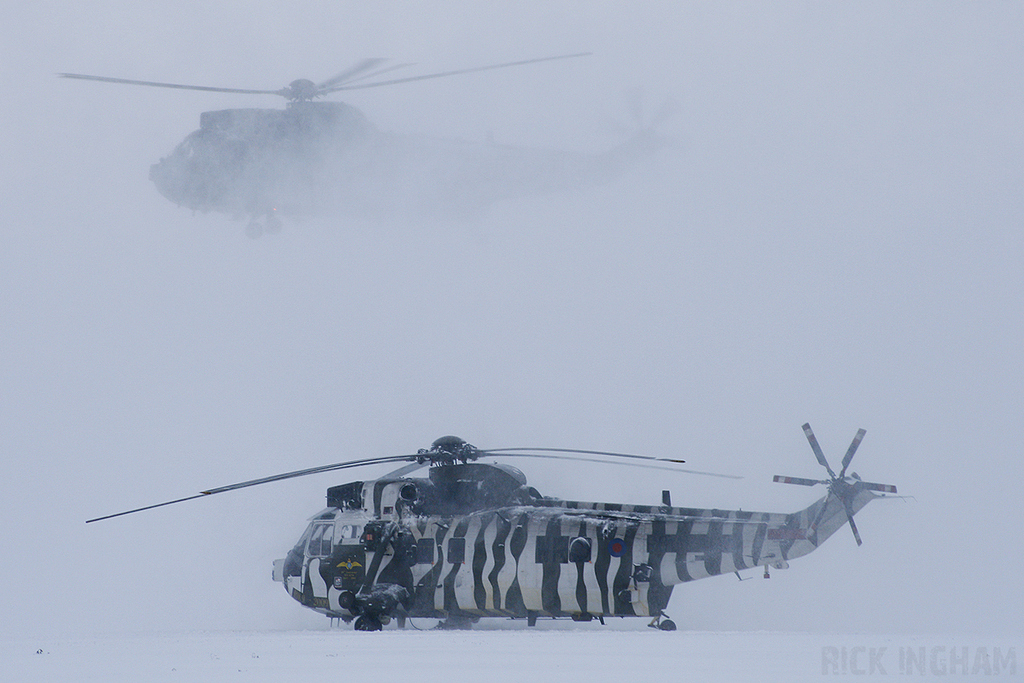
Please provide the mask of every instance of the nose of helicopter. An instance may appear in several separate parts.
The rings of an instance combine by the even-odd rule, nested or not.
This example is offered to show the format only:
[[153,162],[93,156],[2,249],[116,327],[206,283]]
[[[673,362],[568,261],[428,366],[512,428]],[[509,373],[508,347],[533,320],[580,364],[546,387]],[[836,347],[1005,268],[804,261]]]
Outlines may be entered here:
[[207,134],[200,130],[189,135],[169,154],[151,166],[149,176],[162,196],[178,205],[192,209],[205,211],[215,208],[222,192],[218,189],[223,183],[225,172],[214,162],[225,156],[207,153],[210,145]]
[[245,171],[246,149],[242,143],[201,129],[191,134],[168,155],[151,166],[149,177],[163,196],[178,205],[194,210],[202,211],[253,212],[251,185],[241,182]]
[[150,167],[149,177],[161,195],[178,205],[188,205],[186,189],[182,180],[181,170],[171,157],[165,157]]
[[221,193],[215,190],[217,184],[213,182],[207,169],[176,150],[172,154],[151,165],[149,177],[160,194],[175,204],[194,210],[205,211],[217,208]]

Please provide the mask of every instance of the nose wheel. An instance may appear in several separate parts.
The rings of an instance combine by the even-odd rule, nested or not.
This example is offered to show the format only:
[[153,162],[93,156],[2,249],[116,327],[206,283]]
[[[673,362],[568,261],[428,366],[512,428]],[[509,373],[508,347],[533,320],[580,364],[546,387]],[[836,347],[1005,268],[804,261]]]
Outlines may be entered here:
[[355,620],[354,629],[358,631],[379,631],[383,629],[383,625],[380,619],[372,615],[361,615]]

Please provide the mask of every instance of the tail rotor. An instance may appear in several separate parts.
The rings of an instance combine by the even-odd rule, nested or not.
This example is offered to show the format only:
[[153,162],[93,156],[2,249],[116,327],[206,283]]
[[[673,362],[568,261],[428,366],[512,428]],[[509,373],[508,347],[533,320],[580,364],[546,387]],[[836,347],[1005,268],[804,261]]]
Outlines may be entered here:
[[[838,476],[831,468],[809,424],[804,424],[802,428],[814,454],[819,464],[825,468],[829,475],[828,479],[818,480],[794,477],[774,476],[775,482],[809,486],[823,484],[828,486],[829,494],[835,496],[842,504],[855,539],[858,546],[862,545],[862,540],[853,518],[852,500],[859,491],[868,490],[894,494],[898,492],[894,485],[880,484],[862,481],[856,474],[845,476],[849,465],[866,433],[865,429],[859,429],[842,460],[842,466]],[[828,506],[827,502],[822,505],[811,525],[809,530],[817,544],[817,529]]]

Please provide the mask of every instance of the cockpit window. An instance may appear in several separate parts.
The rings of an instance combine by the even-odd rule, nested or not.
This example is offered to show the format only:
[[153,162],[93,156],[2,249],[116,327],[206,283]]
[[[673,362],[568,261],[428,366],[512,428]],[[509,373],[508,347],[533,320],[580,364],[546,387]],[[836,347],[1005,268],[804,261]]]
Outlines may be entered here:
[[307,547],[307,554],[312,557],[321,557],[331,554],[334,527],[333,523],[314,524],[314,530]]
[[332,545],[334,528],[333,524],[326,526],[323,535],[321,545],[321,554],[325,556],[331,554]]
[[307,546],[307,553],[312,556],[319,556],[320,554],[321,541],[325,527],[324,525],[318,525],[314,527],[314,532]]

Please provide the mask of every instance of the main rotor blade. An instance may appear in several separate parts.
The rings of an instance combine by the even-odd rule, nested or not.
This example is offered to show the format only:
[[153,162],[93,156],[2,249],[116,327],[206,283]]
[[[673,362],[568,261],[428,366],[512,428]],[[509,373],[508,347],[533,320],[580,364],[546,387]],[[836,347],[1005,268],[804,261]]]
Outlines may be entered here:
[[316,86],[318,90],[322,90],[331,86],[349,81],[353,79],[357,76],[383,63],[388,60],[381,58],[369,58],[361,61],[348,69],[337,74],[331,78],[320,83]]
[[436,73],[357,85],[340,85],[323,89],[322,94],[346,90],[363,89],[416,81],[464,74],[509,67],[531,64],[540,62],[588,56],[593,53],[586,52],[573,54],[531,59],[506,63]]
[[[713,477],[721,477],[725,479],[742,479],[743,477],[732,474],[719,474],[715,472],[702,472],[698,470],[691,470],[681,467],[671,467],[667,465],[648,465],[644,463],[617,463],[612,460],[602,460],[598,458],[588,458],[584,456],[571,456],[547,455],[540,453],[499,453],[493,454],[487,451],[480,451],[480,458],[492,455],[496,458],[541,458],[545,460],[575,460],[587,463],[601,463],[605,465],[617,465],[631,467],[640,467],[650,470],[664,470],[668,472],[682,472],[688,474],[700,474]],[[569,453],[589,453],[586,451]]]
[[816,458],[821,465],[825,467],[831,477],[835,479],[836,475],[829,465],[811,428],[809,423],[805,423],[802,428],[810,444]]
[[866,430],[860,428],[856,434],[851,444],[842,461],[842,468],[840,474],[838,475],[841,480],[844,476],[848,466],[866,433]]
[[260,90],[227,88],[165,83],[87,75],[66,73],[58,73],[57,75],[64,78],[87,80],[114,83],[166,88],[244,94],[264,94],[283,95],[281,90]]
[[650,456],[590,450],[557,448],[503,448],[499,449],[485,449],[480,452],[486,453],[539,452],[572,453],[595,455],[604,455],[614,457],[667,462],[680,463],[685,463],[685,460],[672,458],[666,458]]
[[[593,456],[608,456],[612,458],[624,458],[634,460],[644,460],[662,463],[683,463],[687,461],[676,458],[656,458],[652,456],[639,456],[629,453],[612,453],[608,451],[585,451],[581,449],[488,449],[480,453],[500,453],[504,455],[511,456],[540,457],[534,453],[548,453],[581,454]],[[720,474],[716,472],[704,472],[700,470],[690,470],[679,467],[665,467],[657,469],[666,469],[676,472],[686,472],[690,474],[701,474],[706,476],[719,477],[726,479],[742,479],[743,477],[732,474]],[[597,460],[592,462],[604,463],[609,461],[603,460]],[[580,458],[572,458],[569,460],[583,460]],[[634,466],[638,463],[629,463]]]
[[279,474],[202,491],[203,495],[215,494],[262,484],[326,472],[382,463],[415,461],[418,455],[408,455],[388,456],[350,461],[321,466],[285,473]]
[[357,82],[376,77],[396,70],[412,66],[416,63],[404,63],[394,65],[367,73],[362,74],[356,77],[346,80],[344,84],[348,84]]
[[143,511],[204,497],[205,493],[202,493],[187,497],[146,506],[130,510],[108,515],[86,520],[86,523],[100,521],[130,514]]
[[215,488],[202,491],[198,494],[173,500],[86,520],[86,524],[178,503],[196,499],[206,496],[282,480],[326,472],[382,463],[417,461],[418,455],[408,455],[388,456],[350,461],[304,469],[270,476]]

